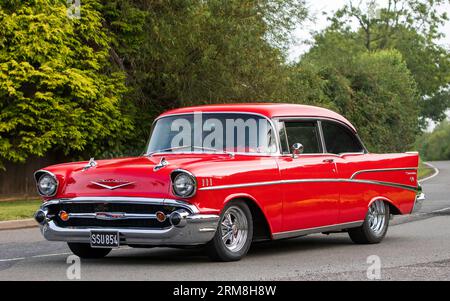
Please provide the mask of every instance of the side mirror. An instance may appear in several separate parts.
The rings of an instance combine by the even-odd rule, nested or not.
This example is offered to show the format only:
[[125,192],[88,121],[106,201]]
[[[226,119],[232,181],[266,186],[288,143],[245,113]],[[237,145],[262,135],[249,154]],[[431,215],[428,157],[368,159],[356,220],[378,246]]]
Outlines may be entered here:
[[297,158],[298,156],[304,152],[304,146],[300,143],[296,143],[292,145],[291,149],[293,158]]

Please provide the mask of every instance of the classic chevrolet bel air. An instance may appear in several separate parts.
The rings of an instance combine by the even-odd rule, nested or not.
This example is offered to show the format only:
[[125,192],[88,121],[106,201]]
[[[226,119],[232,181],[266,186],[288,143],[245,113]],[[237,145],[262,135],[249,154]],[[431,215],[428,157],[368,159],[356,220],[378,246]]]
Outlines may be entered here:
[[73,253],[83,258],[98,258],[106,256],[112,249],[125,245],[138,248],[163,247],[203,247],[214,261],[235,261],[245,256],[253,242],[297,237],[310,234],[347,232],[353,242],[360,244],[377,244],[385,237],[391,215],[409,214],[419,209],[424,198],[418,183],[418,153],[388,154],[374,154],[367,151],[360,139],[355,128],[347,119],[332,111],[318,107],[284,104],[241,104],[205,106],[177,109],[164,113],[154,121],[151,136],[144,154],[138,157],[71,163],[51,166],[35,172],[38,191],[45,201],[35,215],[45,239],[52,241],[65,241]]

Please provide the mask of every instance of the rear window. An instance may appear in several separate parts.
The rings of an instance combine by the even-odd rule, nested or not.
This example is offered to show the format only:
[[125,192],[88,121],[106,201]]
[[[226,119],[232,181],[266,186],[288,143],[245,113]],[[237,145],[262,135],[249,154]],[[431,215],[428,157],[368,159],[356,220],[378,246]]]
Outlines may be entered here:
[[341,125],[334,122],[326,121],[322,121],[322,129],[324,137],[327,152],[333,154],[352,153],[356,153],[365,152],[363,147],[354,133],[353,133],[345,127]]

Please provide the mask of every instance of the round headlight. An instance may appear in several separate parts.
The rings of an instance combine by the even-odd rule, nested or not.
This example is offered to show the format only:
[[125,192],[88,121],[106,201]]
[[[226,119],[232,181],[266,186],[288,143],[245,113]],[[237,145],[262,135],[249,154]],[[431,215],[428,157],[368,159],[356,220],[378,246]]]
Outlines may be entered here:
[[173,190],[175,194],[176,195],[184,198],[193,196],[195,192],[196,186],[196,182],[194,178],[189,174],[185,172],[182,172],[175,176],[175,177],[173,181]]
[[38,183],[38,189],[40,193],[44,196],[51,196],[55,194],[58,185],[57,181],[52,175],[48,174],[44,174],[39,178]]

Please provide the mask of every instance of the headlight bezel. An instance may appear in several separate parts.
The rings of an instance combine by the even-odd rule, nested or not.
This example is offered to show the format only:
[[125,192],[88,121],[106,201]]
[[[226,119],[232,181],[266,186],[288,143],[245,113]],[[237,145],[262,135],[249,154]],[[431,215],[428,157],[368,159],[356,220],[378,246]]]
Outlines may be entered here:
[[[37,190],[40,196],[45,197],[52,197],[56,195],[58,191],[59,186],[59,182],[56,176],[52,173],[48,171],[42,170],[38,170],[40,171],[35,172],[34,177],[35,177],[36,185]],[[42,191],[41,192],[40,184],[41,180],[45,177],[49,177],[54,180],[55,184],[54,192],[47,194]]]
[[[171,181],[172,193],[176,196],[184,199],[194,197],[197,191],[197,181],[195,176],[190,172],[186,170],[180,169],[176,169],[178,170],[174,170],[171,174]],[[175,187],[175,183],[177,179],[180,176],[185,176],[192,180],[192,191],[191,191],[187,194],[181,194],[177,191]]]

